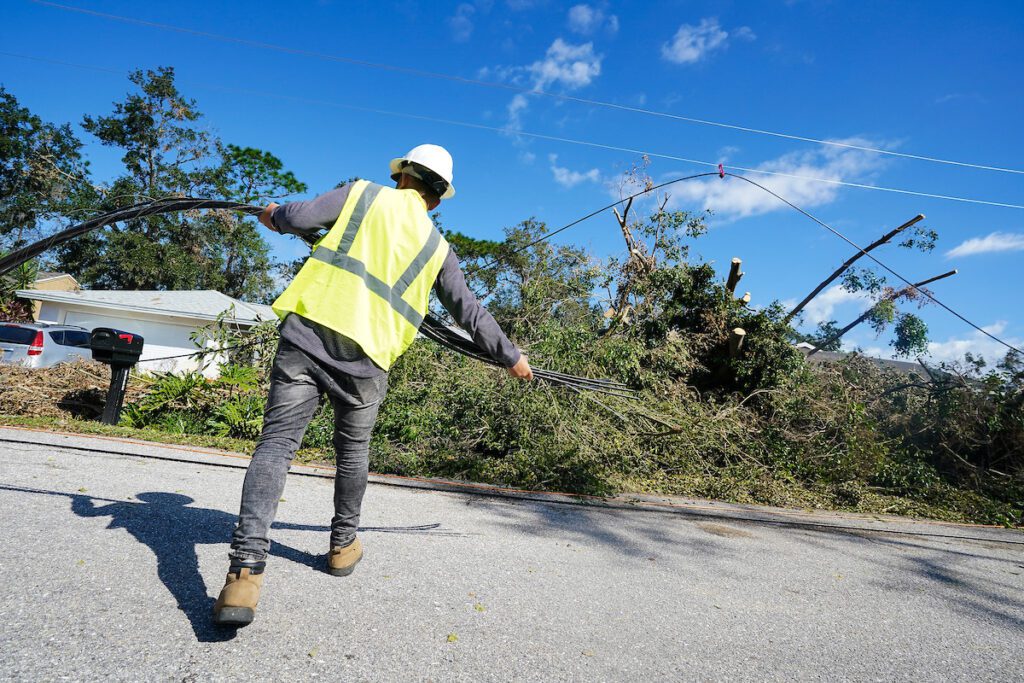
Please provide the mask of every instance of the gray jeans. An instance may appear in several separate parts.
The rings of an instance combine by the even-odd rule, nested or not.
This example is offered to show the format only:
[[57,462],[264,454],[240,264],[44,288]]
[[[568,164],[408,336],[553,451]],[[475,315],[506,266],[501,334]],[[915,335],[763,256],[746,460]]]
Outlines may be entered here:
[[286,475],[306,429],[318,406],[321,394],[327,394],[332,404],[335,416],[333,441],[336,457],[334,513],[331,523],[331,547],[345,546],[353,542],[359,522],[361,503],[366,489],[370,435],[381,403],[387,391],[387,374],[371,379],[358,378],[326,369],[289,342],[281,339],[271,374],[271,382],[262,432],[244,480],[238,524],[233,535],[230,558],[245,561],[264,561],[270,548],[269,531],[285,486]]

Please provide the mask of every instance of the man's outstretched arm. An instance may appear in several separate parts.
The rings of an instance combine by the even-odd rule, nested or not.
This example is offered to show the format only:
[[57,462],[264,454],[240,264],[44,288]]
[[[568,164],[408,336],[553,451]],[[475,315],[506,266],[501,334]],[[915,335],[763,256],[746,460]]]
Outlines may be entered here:
[[285,204],[270,203],[260,215],[259,220],[265,227],[283,234],[293,234],[301,236],[312,236],[331,229],[337,220],[349,195],[350,185],[345,186],[327,192],[309,201],[298,201]]
[[526,356],[509,340],[492,316],[480,303],[467,285],[458,260],[454,253],[450,250],[435,283],[435,290],[441,303],[459,325],[468,332],[476,344],[492,358],[506,368],[511,376],[528,380],[533,379],[533,374]]

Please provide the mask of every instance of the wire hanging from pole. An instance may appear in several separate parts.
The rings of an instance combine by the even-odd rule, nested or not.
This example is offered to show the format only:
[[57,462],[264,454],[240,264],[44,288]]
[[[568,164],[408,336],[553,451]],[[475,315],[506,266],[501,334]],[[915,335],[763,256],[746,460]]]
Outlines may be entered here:
[[[95,229],[118,222],[150,215],[193,209],[228,209],[258,217],[264,207],[223,200],[171,197],[137,204],[98,216],[20,249],[0,259],[0,276],[48,249]],[[723,169],[672,179],[622,198],[565,225],[511,252],[516,253],[548,239],[622,203],[677,183],[709,176],[728,176],[750,184],[771,195],[849,244],[885,270],[908,285],[913,283],[834,228],[762,184],[743,175],[728,172]],[[434,334],[438,343],[464,355],[476,354],[482,360],[488,357],[472,341],[452,332],[443,322],[428,314],[424,323],[424,337],[429,333]],[[1024,355],[1024,351],[992,334],[950,307],[925,290],[920,290],[927,298],[969,326],[1012,351]],[[493,266],[506,258],[499,256],[484,264],[467,270],[468,275]],[[551,375],[551,382],[557,384],[556,378]]]

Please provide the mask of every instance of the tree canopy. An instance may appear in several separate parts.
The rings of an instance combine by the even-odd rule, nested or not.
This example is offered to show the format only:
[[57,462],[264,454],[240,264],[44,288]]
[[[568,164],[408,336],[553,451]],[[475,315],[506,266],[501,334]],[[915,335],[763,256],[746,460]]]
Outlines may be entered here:
[[50,222],[62,216],[72,215],[77,207],[91,199],[94,190],[87,181],[88,165],[81,153],[82,145],[68,124],[58,125],[46,122],[19,103],[16,97],[0,85],[0,250],[15,249],[42,236]]
[[[104,145],[122,150],[123,172],[105,190],[96,208],[108,210],[147,200],[172,196],[199,196],[257,203],[303,191],[307,188],[271,152],[222,142],[201,125],[201,115],[195,101],[184,96],[176,86],[173,68],[164,67],[131,73],[129,79],[133,86],[123,100],[114,103],[111,114],[84,117],[82,127]],[[126,222],[62,245],[57,263],[91,287],[114,289],[216,289],[236,298],[263,301],[273,292],[272,265],[268,246],[259,233],[256,223],[232,212],[189,212],[180,214],[151,216]]]

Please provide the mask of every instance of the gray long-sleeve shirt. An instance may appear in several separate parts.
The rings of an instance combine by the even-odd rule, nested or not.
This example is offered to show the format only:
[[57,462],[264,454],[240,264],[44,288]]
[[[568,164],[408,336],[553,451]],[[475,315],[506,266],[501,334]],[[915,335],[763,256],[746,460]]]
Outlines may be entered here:
[[[502,366],[511,367],[517,363],[521,353],[502,331],[494,319],[479,302],[467,285],[456,255],[450,249],[434,284],[434,290],[441,303],[459,325],[468,332],[476,344]],[[357,343],[347,337],[296,314],[288,314],[280,326],[281,336],[327,366],[357,377],[376,377],[384,372],[362,350]],[[280,233],[310,236],[332,228],[339,216],[351,189],[351,183],[323,194],[310,201],[294,202],[277,207],[270,218],[274,226]]]

